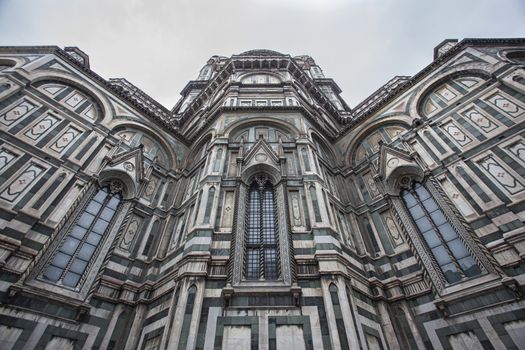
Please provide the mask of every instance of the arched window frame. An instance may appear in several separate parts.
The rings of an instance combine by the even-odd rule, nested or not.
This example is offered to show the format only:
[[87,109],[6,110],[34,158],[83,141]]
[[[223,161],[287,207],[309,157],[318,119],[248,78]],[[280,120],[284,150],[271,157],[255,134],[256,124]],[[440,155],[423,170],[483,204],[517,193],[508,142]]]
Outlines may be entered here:
[[142,255],[148,259],[151,259],[155,254],[157,250],[158,241],[161,234],[161,224],[159,219],[154,219],[150,230],[145,243],[142,249]]
[[[443,210],[437,203],[424,184],[417,182],[413,182],[411,187],[401,189],[401,197],[410,216],[433,258],[437,263],[447,282],[452,284],[473,277],[477,276],[483,273],[482,267],[476,260],[459,234],[452,226],[446,217]],[[470,260],[468,269],[461,261],[466,259]],[[446,271],[452,272],[447,275]]]
[[338,287],[334,283],[330,283],[329,288],[330,297],[334,310],[335,317],[337,336],[338,334],[340,344],[342,349],[349,349],[349,344],[348,340],[342,312],[341,304],[339,298],[338,291]]
[[312,171],[310,159],[309,151],[306,146],[305,146],[301,148],[301,152],[303,163],[304,168],[304,172],[310,172]]
[[[118,231],[122,225],[125,215],[129,210],[132,203],[128,200],[133,194],[133,190],[129,188],[119,180],[109,178],[104,180],[101,184],[97,183],[87,186],[85,192],[79,194],[82,198],[72,213],[65,217],[65,225],[50,238],[51,243],[38,259],[34,269],[28,275],[26,280],[27,284],[35,287],[76,299],[82,299],[86,297],[93,282],[103,263],[102,259],[97,259],[97,256],[105,256],[116,237]],[[71,231],[92,200],[97,194],[101,188],[109,188],[110,193],[121,195],[120,202],[111,220],[105,230],[88,264],[82,274],[79,283],[74,287],[58,284],[43,277],[49,264],[58,252],[64,241],[68,238]]]
[[220,172],[222,163],[222,158],[223,150],[222,148],[218,148],[215,155],[215,158],[213,172],[217,173]]
[[125,344],[127,340],[126,334],[128,334],[130,330],[131,324],[131,320],[130,314],[131,314],[128,310],[124,310],[119,313],[119,315],[112,330],[111,337],[109,341],[107,349],[110,350],[124,348]]
[[[408,175],[399,177],[398,185],[399,196],[392,196],[392,203],[399,220],[404,224],[403,227],[410,239],[410,243],[414,246],[422,263],[427,270],[435,288],[440,293],[444,292],[446,288],[453,284],[447,281],[436,260],[426,244],[419,230],[413,220],[400,195],[402,190],[410,188],[414,182],[419,182],[423,184],[444,214],[446,218],[473,258],[482,271],[479,275],[471,277],[475,278],[483,276],[489,273],[497,274],[494,266],[490,263],[487,257],[481,250],[474,238],[472,233],[469,233],[466,226],[459,220],[459,214],[454,211],[452,206],[446,202],[446,197],[432,178],[426,178],[415,176]],[[465,278],[456,283],[463,282],[471,278]]]
[[391,315],[395,326],[397,339],[403,349],[412,350],[417,350],[418,348],[416,338],[410,324],[412,322],[409,318],[403,307],[400,305],[394,305],[390,307]]
[[[229,277],[230,282],[234,288],[252,287],[256,286],[275,287],[291,287],[292,283],[292,275],[290,251],[290,239],[288,229],[288,215],[285,203],[286,199],[285,194],[285,185],[281,181],[279,173],[268,167],[262,166],[260,171],[250,169],[243,172],[241,183],[237,190],[237,198],[236,202],[234,223],[232,232],[234,237],[233,256],[231,261],[232,267]],[[266,280],[262,279],[252,280],[245,278],[245,268],[244,261],[246,245],[245,239],[247,206],[250,186],[256,176],[266,176],[273,186],[273,190],[275,198],[277,227],[278,253],[278,263],[280,267],[280,271],[279,278],[274,280]],[[256,165],[255,169],[260,169]]]
[[310,196],[310,200],[312,205],[312,208],[314,215],[315,222],[318,223],[322,222],[322,218],[317,191],[316,186],[312,184],[308,188]]
[[208,190],[203,220],[203,224],[210,224],[212,213],[213,206],[215,198],[216,188],[212,185]]
[[247,280],[275,280],[279,279],[280,273],[278,232],[277,221],[277,213],[273,186],[266,176],[257,176],[250,185],[247,205],[245,238],[244,277]]

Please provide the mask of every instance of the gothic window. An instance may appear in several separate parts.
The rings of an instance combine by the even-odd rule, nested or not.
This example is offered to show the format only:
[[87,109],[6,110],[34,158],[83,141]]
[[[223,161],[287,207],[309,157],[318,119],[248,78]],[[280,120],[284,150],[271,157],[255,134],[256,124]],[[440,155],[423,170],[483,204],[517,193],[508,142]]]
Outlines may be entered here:
[[425,242],[440,268],[447,282],[452,283],[481,274],[482,271],[468,250],[456,231],[448,221],[443,212],[425,186],[417,182],[409,189],[405,189],[400,192],[404,203],[414,222]]
[[310,161],[309,158],[307,149],[303,147],[301,150],[302,153],[305,170],[307,172],[311,171]]
[[193,314],[193,310],[196,298],[197,289],[195,285],[193,285],[188,289],[188,293],[186,303],[184,316],[182,324],[181,334],[180,338],[179,349],[185,349],[187,344],[189,334],[190,334],[191,321]]
[[245,278],[248,280],[278,280],[280,273],[278,248],[277,221],[276,208],[273,187],[268,178],[264,176],[257,176],[249,188],[246,223],[245,242],[246,249],[245,254]]
[[156,239],[159,233],[160,225],[159,221],[157,220],[156,220],[153,225],[143,250],[142,255],[147,256],[149,259],[154,251],[154,247]]
[[177,242],[176,246],[179,247],[183,239],[184,234],[186,225],[186,221],[189,220],[189,214],[188,216],[189,211],[187,211],[182,215],[180,216],[181,220],[179,226],[178,233]]
[[173,193],[173,189],[174,185],[172,181],[170,181],[167,186],[166,189],[165,194],[164,192],[162,203],[161,205],[163,208],[167,208],[170,204],[172,198],[171,197]]
[[45,268],[42,277],[45,280],[71,288],[77,288],[88,267],[89,263],[103,240],[103,236],[110,226],[122,200],[122,195],[119,193],[113,193],[107,186],[99,189],[75,219],[57,250],[52,258]]
[[381,251],[381,249],[376,239],[376,237],[373,230],[371,225],[369,219],[365,217],[366,218],[362,218],[361,223],[362,226],[363,236],[365,244],[367,250],[370,254],[375,255],[379,254]]
[[210,218],[213,205],[213,203],[215,195],[215,187],[211,187],[208,192],[207,202],[206,205],[205,210],[203,223],[208,224],[210,223]]
[[358,323],[357,322],[354,310],[354,307],[352,303],[352,299],[348,285],[346,285],[345,288],[347,300],[349,305],[350,311],[352,317],[353,323],[355,329],[355,333],[357,336],[358,343],[359,345],[359,349],[363,349],[362,344],[361,338],[359,335]]
[[348,233],[342,219],[343,214],[339,211],[336,215],[337,215],[337,221],[339,225],[339,230],[343,239],[343,242],[348,245],[352,246],[352,244],[348,236]]
[[127,340],[126,334],[128,334],[129,330],[130,323],[130,319],[129,315],[127,311],[121,312],[113,329],[112,335],[107,348],[109,350],[120,349],[124,348]]
[[213,171],[215,172],[219,172],[220,170],[221,163],[222,157],[222,149],[219,148],[216,153],[215,162]]
[[316,223],[317,222],[321,222],[322,220],[319,205],[317,197],[317,194],[315,186],[311,185],[309,188],[310,195]]
[[160,349],[161,341],[162,338],[161,335],[157,335],[145,340],[144,343],[143,349],[146,350],[155,350]]
[[326,193],[323,189],[322,191],[324,200],[326,204],[327,204],[326,209],[328,215],[328,219],[331,226],[333,224],[332,219],[332,215],[331,213],[333,209],[333,205],[331,202],[329,206],[328,205],[329,202],[327,198]]

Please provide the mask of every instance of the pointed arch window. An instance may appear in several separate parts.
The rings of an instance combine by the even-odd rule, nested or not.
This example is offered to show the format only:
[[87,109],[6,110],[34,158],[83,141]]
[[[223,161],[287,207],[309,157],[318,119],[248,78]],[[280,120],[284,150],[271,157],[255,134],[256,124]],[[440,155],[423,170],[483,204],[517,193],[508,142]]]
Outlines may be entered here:
[[246,219],[245,246],[245,278],[248,280],[277,280],[280,275],[280,270],[278,246],[276,205],[273,185],[265,175],[259,175],[253,181],[249,189]]
[[415,182],[412,187],[401,191],[401,196],[406,207],[416,226],[423,238],[429,250],[432,254],[448,283],[454,283],[466,278],[476,276],[482,273],[481,268],[473,257],[456,231],[446,218],[442,210],[425,186],[418,182]]
[[222,148],[219,148],[216,153],[215,161],[214,166],[214,172],[219,172],[220,170],[222,158],[222,152],[223,152]]
[[408,349],[413,350],[418,348],[415,338],[410,327],[410,324],[405,312],[400,306],[394,308],[393,313],[393,317],[395,326],[397,331],[396,334],[398,340],[403,349]]
[[148,259],[151,258],[155,250],[154,247],[156,244],[157,237],[159,234],[160,228],[160,224],[158,220],[157,220],[153,223],[152,228],[142,252],[142,255],[146,256]]
[[42,275],[42,279],[60,285],[71,288],[77,288],[86,272],[90,262],[104,239],[104,235],[112,223],[115,215],[118,211],[122,198],[121,191],[117,189],[122,187],[117,185],[112,191],[109,186],[103,187],[98,190],[87,203],[85,207],[78,213],[76,217],[55,253],[46,266]]
[[125,310],[120,313],[113,330],[107,349],[110,350],[117,349],[121,349],[125,347],[127,339],[126,334],[128,334],[130,325],[130,317],[129,312]]
[[308,151],[304,146],[301,150],[301,151],[303,158],[304,165],[305,169],[303,169],[307,172],[310,172],[311,170],[310,162],[309,157]]
[[321,222],[322,221],[321,214],[317,197],[317,193],[316,188],[313,184],[309,188],[310,195],[316,223],[317,222]]
[[209,224],[210,222],[210,218],[213,206],[213,204],[215,196],[215,187],[211,187],[208,192],[208,195],[205,210],[203,222],[205,224]]

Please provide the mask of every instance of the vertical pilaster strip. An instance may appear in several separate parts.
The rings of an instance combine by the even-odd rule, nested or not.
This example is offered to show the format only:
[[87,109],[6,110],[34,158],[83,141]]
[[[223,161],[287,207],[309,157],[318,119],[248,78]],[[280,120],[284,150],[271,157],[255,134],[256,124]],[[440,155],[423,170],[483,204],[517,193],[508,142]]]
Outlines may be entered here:
[[168,342],[167,350],[177,350],[180,338],[180,334],[185,310],[185,306],[187,301],[188,295],[188,284],[184,281],[179,282],[181,287],[179,300],[176,305],[176,309],[173,320],[173,324],[170,332],[168,336]]
[[397,340],[396,333],[394,329],[386,306],[384,301],[378,299],[377,304],[377,308],[381,321],[381,328],[383,332],[386,341],[390,350],[402,350]]
[[201,314],[201,310],[203,302],[204,290],[205,286],[205,282],[203,278],[199,278],[199,280],[195,282],[197,289],[190,326],[190,330],[188,336],[186,350],[191,350],[195,349],[196,342]]
[[359,349],[359,345],[358,338],[359,336],[356,332],[356,326],[351,316],[350,303],[345,294],[346,294],[345,285],[342,278],[338,278],[338,295],[344,323],[347,334],[347,337],[350,349]]
[[333,305],[331,298],[329,287],[331,281],[325,277],[321,277],[321,285],[323,297],[324,306],[330,334],[330,338],[333,350],[341,350],[341,345],[340,343]]
[[122,304],[117,304],[119,305],[116,305],[111,317],[111,319],[106,329],[106,333],[100,345],[100,348],[103,349],[107,348],[108,345],[115,327],[117,321],[120,315],[124,308]]
[[138,341],[139,341],[142,330],[142,325],[147,309],[146,305],[140,304],[136,306],[135,313],[135,317],[131,328],[128,336],[128,340],[126,343],[125,349],[128,350],[136,349],[138,345]]
[[269,328],[268,319],[268,313],[266,310],[262,310],[259,315],[259,345],[258,349],[261,350],[268,350],[269,348],[269,341],[268,326]]

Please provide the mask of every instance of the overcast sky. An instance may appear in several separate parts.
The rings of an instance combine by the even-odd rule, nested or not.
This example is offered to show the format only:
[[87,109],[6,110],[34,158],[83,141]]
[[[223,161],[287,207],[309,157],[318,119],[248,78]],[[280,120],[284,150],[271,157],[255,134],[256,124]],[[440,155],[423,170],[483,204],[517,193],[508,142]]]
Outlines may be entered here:
[[91,68],[105,78],[124,77],[170,109],[180,97],[179,93],[189,80],[193,79],[209,57],[216,54],[226,56],[252,49],[265,48],[293,55],[306,54],[312,56],[324,71],[326,76],[334,79],[343,91],[342,95],[351,107],[357,104],[395,75],[413,75],[431,62],[434,47],[445,38],[488,37],[525,37],[525,1],[521,0],[438,0],[180,0],[33,0],[0,0],[0,45],[41,45],[78,46],[90,56]]

